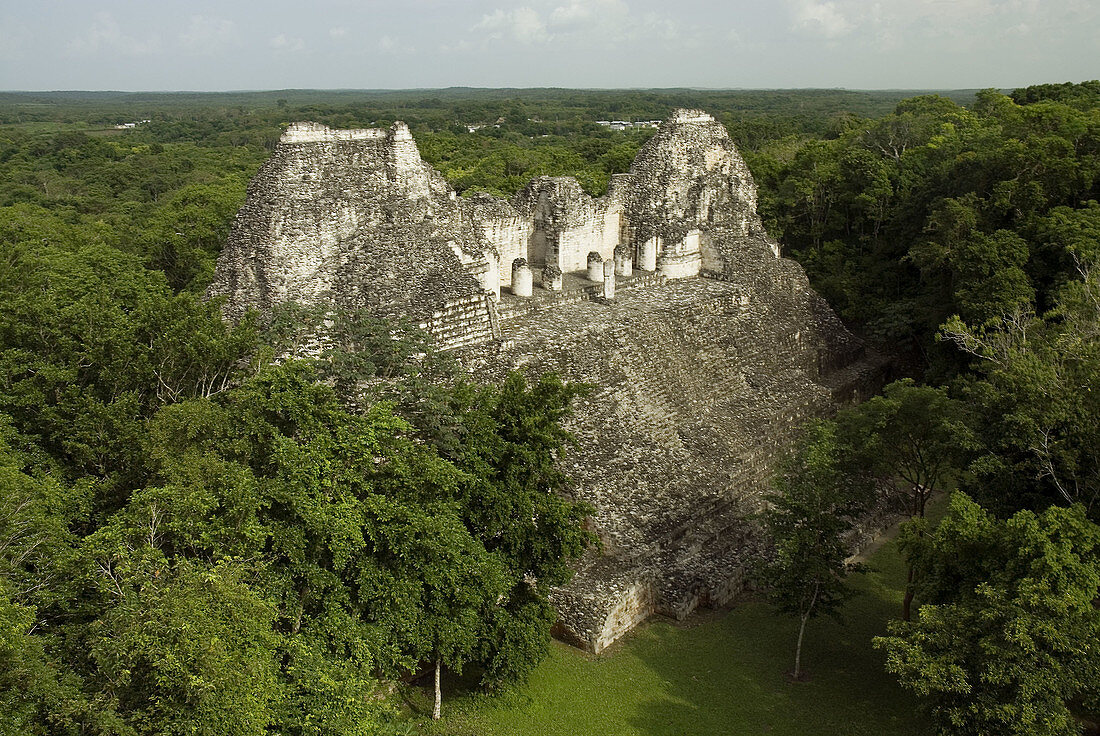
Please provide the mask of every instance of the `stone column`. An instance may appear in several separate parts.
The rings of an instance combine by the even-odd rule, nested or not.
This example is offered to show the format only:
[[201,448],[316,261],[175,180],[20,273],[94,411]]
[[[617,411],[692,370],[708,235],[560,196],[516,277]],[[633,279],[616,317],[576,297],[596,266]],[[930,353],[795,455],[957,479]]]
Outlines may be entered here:
[[669,279],[677,279],[693,277],[698,275],[701,269],[701,255],[697,252],[692,254],[678,255],[665,255],[659,260],[658,269],[662,275]]
[[588,280],[598,283],[603,282],[603,258],[597,251],[591,251],[587,257],[587,276]]
[[609,259],[604,262],[602,267],[603,275],[603,299],[614,299],[615,293],[615,265],[613,260]]
[[615,275],[621,277],[628,278],[632,276],[632,256],[628,247],[621,244],[614,248],[614,263]]
[[542,287],[548,291],[561,291],[563,287],[563,272],[556,264],[550,264],[545,267],[542,272]]
[[639,244],[638,269],[651,272],[656,270],[657,266],[657,238],[655,236]]
[[519,297],[531,297],[533,292],[533,287],[532,283],[533,279],[531,270],[528,265],[526,260],[522,258],[516,258],[512,264],[512,285],[511,287],[513,294]]

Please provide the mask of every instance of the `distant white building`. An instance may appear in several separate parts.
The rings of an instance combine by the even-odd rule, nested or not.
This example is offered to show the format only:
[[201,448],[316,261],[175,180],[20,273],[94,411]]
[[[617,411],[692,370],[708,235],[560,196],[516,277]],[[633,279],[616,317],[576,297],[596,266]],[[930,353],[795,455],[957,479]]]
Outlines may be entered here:
[[633,121],[616,120],[612,121],[600,120],[595,123],[608,128],[614,131],[621,131],[636,128],[658,128],[662,121],[658,120],[643,121],[631,122]]

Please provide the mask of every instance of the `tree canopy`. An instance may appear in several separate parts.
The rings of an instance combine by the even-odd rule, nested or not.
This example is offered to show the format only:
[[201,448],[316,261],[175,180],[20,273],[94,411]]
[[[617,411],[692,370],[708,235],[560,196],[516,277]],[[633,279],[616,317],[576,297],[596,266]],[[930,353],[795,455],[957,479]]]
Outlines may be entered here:
[[920,536],[911,526],[907,538],[909,556],[918,571],[923,604],[917,622],[893,624],[890,636],[877,639],[875,644],[887,652],[887,669],[897,675],[904,686],[925,697],[943,734],[1010,734],[1046,736],[1078,734],[1081,729],[1070,708],[1083,702],[1095,709],[1100,703],[1100,666],[1094,653],[1100,644],[1100,613],[1094,604],[1100,584],[1100,528],[1088,521],[1082,506],[1052,507],[1040,514],[1022,510],[1006,520],[995,519],[963,494],[956,495],[942,524]]

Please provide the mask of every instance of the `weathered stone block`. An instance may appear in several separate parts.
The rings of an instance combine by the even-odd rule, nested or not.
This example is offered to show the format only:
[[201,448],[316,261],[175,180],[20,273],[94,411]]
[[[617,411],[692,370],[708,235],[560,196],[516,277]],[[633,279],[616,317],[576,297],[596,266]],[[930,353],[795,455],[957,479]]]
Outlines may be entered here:
[[624,245],[618,245],[614,250],[614,254],[615,274],[621,277],[628,278],[632,276],[633,272],[633,259],[629,248]]
[[512,262],[512,291],[516,296],[523,297],[531,297],[533,292],[533,280],[532,273],[525,259],[517,258]]

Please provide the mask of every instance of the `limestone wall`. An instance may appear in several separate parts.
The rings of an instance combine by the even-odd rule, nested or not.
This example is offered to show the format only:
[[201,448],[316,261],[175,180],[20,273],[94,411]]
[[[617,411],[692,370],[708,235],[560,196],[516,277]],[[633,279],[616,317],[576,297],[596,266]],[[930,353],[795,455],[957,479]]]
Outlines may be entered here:
[[309,122],[297,122],[290,125],[281,137],[280,143],[301,143],[330,142],[342,140],[382,140],[386,138],[386,131],[379,129],[332,129],[320,124]]
[[524,213],[531,223],[532,229],[526,258],[536,267],[552,264],[557,266],[564,272],[585,270],[588,252],[597,251],[605,258],[611,258],[614,250],[620,241],[623,208],[621,204],[609,197],[594,199],[585,193],[573,177],[541,177],[531,181],[514,199],[515,208]]
[[380,313],[430,323],[437,334],[456,334],[433,316],[466,301],[483,305],[484,285],[497,281],[495,254],[471,204],[458,199],[439,173],[421,161],[408,127],[397,123],[388,130],[334,131],[315,124],[296,124],[287,130],[273,154],[249,184],[246,202],[235,218],[227,245],[221,255],[209,295],[226,297],[225,313],[235,319],[251,308],[264,313],[286,300],[345,309],[367,307]]
[[671,279],[696,275],[702,267],[701,247],[713,229],[722,228],[743,237],[764,234],[756,209],[756,189],[751,174],[723,126],[706,113],[696,110],[677,110],[662,126],[656,135],[642,148],[631,167],[631,185],[625,194],[627,213],[634,243],[642,243],[657,237],[662,244],[658,259],[664,273]]
[[480,192],[469,198],[467,204],[471,217],[479,226],[490,254],[486,255],[496,261],[496,278],[492,285],[483,286],[499,297],[501,286],[511,286],[511,263],[518,258],[528,259],[528,247],[531,240],[534,227],[530,217],[518,210],[509,203]]

